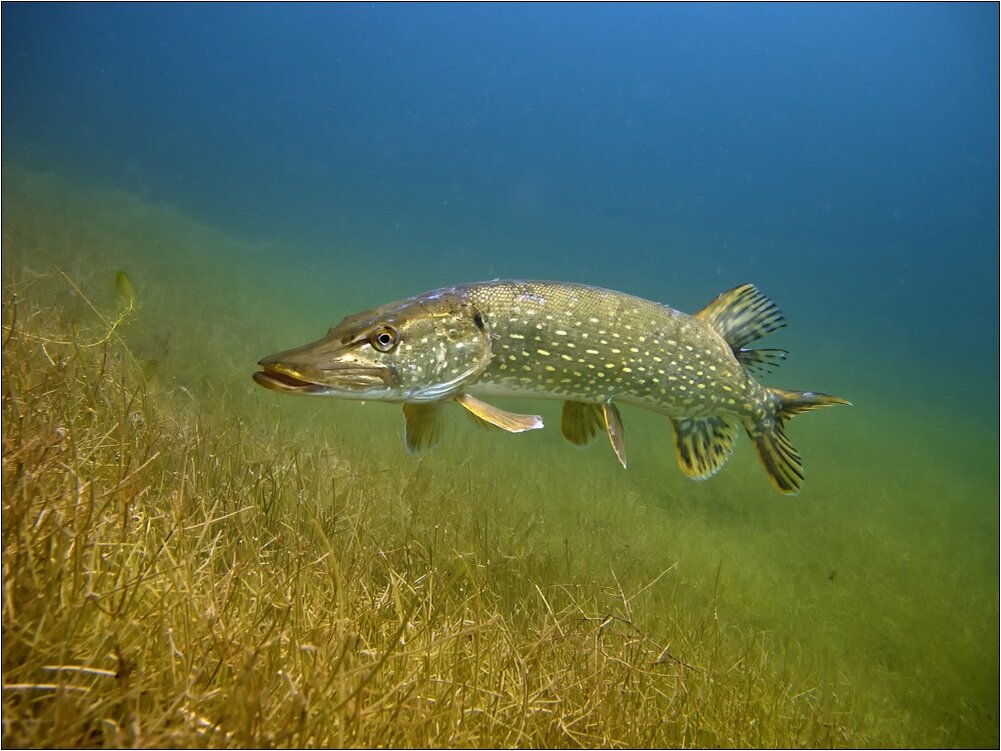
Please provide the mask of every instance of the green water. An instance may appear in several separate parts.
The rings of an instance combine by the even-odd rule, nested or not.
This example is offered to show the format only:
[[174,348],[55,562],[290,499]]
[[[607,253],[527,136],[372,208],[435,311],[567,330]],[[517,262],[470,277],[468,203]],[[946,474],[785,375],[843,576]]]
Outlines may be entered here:
[[[792,329],[775,342],[791,350],[791,360],[764,380],[770,385],[828,391],[853,400],[855,407],[797,417],[788,433],[804,458],[806,481],[802,494],[790,499],[772,491],[745,438],[719,476],[700,484],[684,478],[675,463],[669,425],[659,416],[624,407],[630,467],[623,472],[604,441],[582,451],[565,444],[557,429],[559,403],[504,402],[504,406],[541,412],[549,429],[516,436],[478,430],[456,412],[442,446],[420,459],[405,454],[401,418],[397,406],[288,398],[257,388],[249,378],[258,357],[316,338],[346,314],[447,283],[468,281],[465,268],[424,267],[381,258],[379,247],[341,247],[328,265],[277,240],[261,243],[203,226],[171,208],[152,206],[125,194],[101,193],[36,174],[8,172],[4,177],[4,283],[51,272],[55,263],[99,304],[114,304],[116,271],[127,271],[141,304],[140,315],[126,336],[138,359],[156,363],[156,389],[262,432],[285,428],[306,447],[319,437],[374,473],[422,464],[431,497],[436,483],[497,488],[488,509],[474,492],[465,499],[470,517],[513,539],[523,525],[556,575],[609,570],[641,582],[669,569],[672,584],[645,605],[652,622],[671,597],[715,609],[726,628],[765,635],[780,655],[794,655],[798,678],[824,696],[849,691],[879,742],[894,745],[996,745],[998,741],[998,451],[996,385],[977,368],[881,339],[858,302],[834,316],[796,296],[766,289],[784,307]],[[662,301],[690,311],[733,281],[723,276],[659,295]],[[568,278],[652,296],[629,272],[569,269]],[[925,378],[926,369],[964,369],[960,376]],[[500,259],[497,274],[509,272]]]

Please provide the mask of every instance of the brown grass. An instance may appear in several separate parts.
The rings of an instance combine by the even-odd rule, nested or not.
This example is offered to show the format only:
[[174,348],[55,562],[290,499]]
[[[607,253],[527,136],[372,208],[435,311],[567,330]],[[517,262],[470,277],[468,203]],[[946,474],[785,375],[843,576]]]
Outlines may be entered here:
[[722,627],[713,603],[700,613],[672,607],[654,619],[648,604],[653,593],[678,594],[671,566],[646,582],[574,569],[565,541],[546,550],[533,541],[531,519],[498,521],[496,509],[511,507],[500,486],[463,472],[434,483],[426,462],[395,471],[369,471],[280,427],[264,436],[222,411],[152,396],[141,369],[117,335],[114,313],[101,313],[79,293],[67,310],[39,302],[65,281],[55,275],[5,289],[3,332],[3,589],[4,744],[21,746],[826,746],[866,742],[850,726],[849,703],[795,684],[763,634],[746,634]]
[[[552,429],[514,437],[477,431],[463,419],[452,419],[443,444],[419,459],[405,455],[399,411],[389,406],[282,397],[255,387],[249,377],[256,357],[315,336],[345,313],[416,290],[381,275],[344,273],[338,262],[310,271],[317,254],[235,240],[168,207],[155,207],[126,195],[73,188],[50,176],[5,173],[3,229],[3,742],[9,745],[710,746],[992,746],[998,737],[996,433],[985,436],[880,393],[849,393],[861,406],[794,425],[797,445],[810,462],[807,490],[794,501],[771,493],[746,443],[712,482],[692,483],[677,472],[664,419],[635,409],[626,413],[631,469],[623,473],[606,445],[576,452]],[[369,258],[372,248],[338,248],[341,257]],[[861,374],[880,363],[864,357],[850,368]],[[120,268],[133,274],[135,289],[114,280]],[[511,407],[558,415],[537,402]]]

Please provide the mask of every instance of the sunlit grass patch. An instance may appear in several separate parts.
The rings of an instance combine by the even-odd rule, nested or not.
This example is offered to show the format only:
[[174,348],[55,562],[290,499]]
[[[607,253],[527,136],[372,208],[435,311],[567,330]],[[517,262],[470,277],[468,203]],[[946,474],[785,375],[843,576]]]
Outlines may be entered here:
[[[121,194],[99,195],[21,178],[4,182],[3,398],[4,472],[4,741],[14,745],[893,745],[989,745],[997,735],[996,451],[977,435],[944,431],[948,423],[876,393],[847,393],[859,406],[791,426],[809,472],[804,494],[792,500],[772,494],[746,440],[715,479],[697,484],[679,474],[665,418],[625,407],[631,467],[623,472],[606,443],[582,451],[566,445],[556,428],[558,403],[525,403],[546,416],[549,429],[512,437],[477,429],[454,407],[442,445],[422,456],[406,455],[399,406],[283,397],[256,387],[248,377],[258,356],[323,330],[353,308],[344,291],[276,259],[299,258],[292,250],[270,253],[264,270],[241,261],[253,251],[168,209],[156,209]],[[792,363],[776,385],[823,384],[826,373],[798,380]]]
[[139,364],[112,330],[113,320],[82,297],[71,328],[60,310],[42,302],[67,281],[57,275],[8,287],[4,294],[3,406],[4,412],[4,742],[13,745],[318,745],[467,746],[824,745],[857,743],[846,708],[805,686],[772,657],[767,637],[728,629],[717,617],[714,598],[699,613],[668,603],[685,592],[671,564],[651,578],[613,562],[598,569],[567,537],[546,541],[534,522],[484,473],[461,471],[441,482],[431,461],[377,468],[283,427],[264,435],[222,411],[184,406],[151,392]]

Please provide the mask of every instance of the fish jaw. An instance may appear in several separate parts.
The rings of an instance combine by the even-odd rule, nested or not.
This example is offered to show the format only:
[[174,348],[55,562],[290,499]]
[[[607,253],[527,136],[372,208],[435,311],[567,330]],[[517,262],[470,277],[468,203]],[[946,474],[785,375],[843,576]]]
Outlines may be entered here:
[[392,402],[434,402],[452,398],[468,385],[476,381],[491,360],[490,331],[481,314],[457,288],[443,288],[420,296],[347,317],[323,338],[310,344],[267,357],[260,361],[261,370],[252,376],[262,387],[282,393],[332,396],[340,398]]
[[360,362],[329,336],[310,344],[266,357],[259,361],[260,371],[253,373],[253,379],[260,386],[280,393],[315,396],[334,396],[340,398],[368,400],[388,399],[392,394],[397,381],[392,367],[380,364]]

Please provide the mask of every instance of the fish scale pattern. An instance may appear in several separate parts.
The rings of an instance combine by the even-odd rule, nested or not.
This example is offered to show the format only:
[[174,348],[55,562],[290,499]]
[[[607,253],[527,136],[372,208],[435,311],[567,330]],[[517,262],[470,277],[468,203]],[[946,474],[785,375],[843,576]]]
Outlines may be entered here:
[[491,336],[492,361],[472,390],[484,394],[522,395],[601,403],[613,400],[629,403],[674,416],[687,418],[727,413],[758,417],[770,398],[766,390],[750,378],[725,340],[706,322],[661,304],[617,292],[589,286],[547,282],[504,282],[470,285],[464,293],[483,314]]

